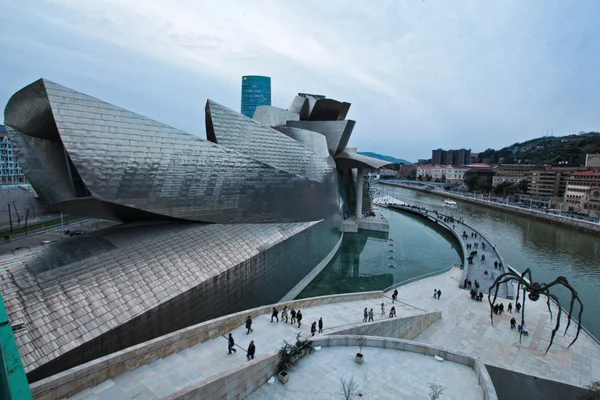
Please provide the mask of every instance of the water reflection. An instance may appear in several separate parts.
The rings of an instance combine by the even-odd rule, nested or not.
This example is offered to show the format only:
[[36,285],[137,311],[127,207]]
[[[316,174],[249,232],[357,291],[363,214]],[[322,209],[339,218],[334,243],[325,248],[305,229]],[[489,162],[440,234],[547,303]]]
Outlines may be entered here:
[[421,217],[383,209],[382,212],[390,224],[389,235],[364,230],[355,234],[345,234],[339,251],[327,266],[299,296],[301,298],[331,294],[375,290],[381,290],[395,283],[430,272],[446,268],[454,263],[459,263],[458,245],[453,235],[445,232],[438,232],[433,222]]

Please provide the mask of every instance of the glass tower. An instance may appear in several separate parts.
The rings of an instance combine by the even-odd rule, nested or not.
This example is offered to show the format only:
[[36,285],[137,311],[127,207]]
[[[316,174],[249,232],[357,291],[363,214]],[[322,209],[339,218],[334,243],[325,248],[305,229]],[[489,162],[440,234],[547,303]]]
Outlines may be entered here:
[[257,106],[271,105],[271,78],[264,76],[242,76],[242,83],[241,106],[241,114],[251,118],[253,117],[255,110]]

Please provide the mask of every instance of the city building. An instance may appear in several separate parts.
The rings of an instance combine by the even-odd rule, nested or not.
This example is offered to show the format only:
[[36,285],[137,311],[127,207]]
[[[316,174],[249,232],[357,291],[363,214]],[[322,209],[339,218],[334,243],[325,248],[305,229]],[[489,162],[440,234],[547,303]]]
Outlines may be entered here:
[[445,178],[446,165],[434,165],[431,169],[431,176],[434,181],[442,182]]
[[516,183],[523,179],[527,180],[532,171],[542,171],[546,168],[544,166],[529,164],[501,164],[494,168],[496,172],[492,182],[492,186],[495,187],[500,184],[507,183]]
[[401,164],[399,170],[398,174],[399,172],[400,177],[405,178],[412,178],[412,179],[416,178],[417,169],[417,165],[413,164]]
[[536,197],[546,197],[553,198],[557,201],[563,200],[567,184],[567,180],[572,173],[584,170],[586,169],[582,167],[547,166],[542,170],[532,170],[528,177],[528,185],[527,194]]
[[449,150],[437,149],[432,151],[432,161],[431,161],[433,165],[455,165],[459,166],[471,164],[471,150],[462,149],[456,150]]
[[431,178],[432,174],[432,168],[434,168],[430,165],[419,165],[417,168],[416,175],[417,179],[426,179],[427,177]]
[[23,173],[20,165],[16,158],[9,138],[7,134],[4,125],[0,125],[0,185],[20,184],[27,183],[26,177]]
[[567,183],[564,195],[564,202],[575,211],[580,212],[591,211],[590,215],[596,216],[600,210],[600,171],[584,171],[571,174],[567,179]]
[[[248,118],[208,99],[205,109],[206,140],[49,81],[41,79],[13,94],[5,109],[6,130],[25,173],[42,202],[52,211],[124,222],[114,227],[5,256],[0,254],[0,262],[12,278],[0,280],[0,288],[10,318],[26,321],[26,327],[15,335],[30,383],[100,357],[203,321],[296,296],[309,282],[305,277],[330,261],[341,243],[343,219],[370,211],[369,189],[363,182],[363,170],[396,165],[358,154],[355,149],[345,148],[355,122],[344,120],[350,104],[328,99],[312,101],[301,98],[293,100],[312,120],[297,116],[290,122],[303,124],[299,127],[289,125],[272,127]],[[278,113],[290,111],[271,107],[264,113],[279,121]]]
[[464,183],[464,175],[469,171],[470,167],[466,166],[447,166],[445,171],[446,183],[451,183],[460,184]]
[[585,165],[586,167],[595,168],[600,168],[600,154],[586,154],[586,158]]
[[247,75],[242,77],[241,106],[241,114],[246,116],[252,118],[257,107],[260,106],[271,106],[271,77],[263,76]]

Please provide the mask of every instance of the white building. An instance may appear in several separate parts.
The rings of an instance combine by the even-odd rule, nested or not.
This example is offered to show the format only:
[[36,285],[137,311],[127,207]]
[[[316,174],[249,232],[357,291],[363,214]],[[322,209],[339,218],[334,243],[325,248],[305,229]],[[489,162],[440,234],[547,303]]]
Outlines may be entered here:
[[417,168],[417,175],[416,173],[417,180],[420,176],[423,180],[424,179],[428,176],[432,176],[432,168],[434,168],[430,165],[419,165]]
[[432,167],[431,172],[432,180],[437,180],[442,181],[444,176],[446,172],[446,166],[444,165],[437,165],[437,164]]
[[445,173],[446,177],[446,182],[449,183],[460,183],[460,184],[464,183],[464,176],[466,172],[470,169],[469,167],[455,166],[448,166]]

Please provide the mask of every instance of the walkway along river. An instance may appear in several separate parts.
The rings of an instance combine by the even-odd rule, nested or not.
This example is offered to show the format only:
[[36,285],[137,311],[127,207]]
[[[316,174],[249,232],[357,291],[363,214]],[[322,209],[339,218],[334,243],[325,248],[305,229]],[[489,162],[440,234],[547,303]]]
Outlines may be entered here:
[[[584,305],[583,324],[594,336],[600,337],[600,299],[600,236],[595,233],[590,233],[563,226],[548,223],[512,213],[490,209],[457,200],[458,206],[454,208],[443,207],[443,198],[435,195],[384,185],[375,185],[382,195],[390,195],[407,203],[451,215],[457,219],[461,218],[495,244],[505,261],[505,265],[509,265],[522,272],[527,268],[531,269],[534,281],[548,283],[560,276],[565,276],[577,291]],[[554,286],[552,292],[558,296],[562,306],[567,307],[571,298],[570,292],[561,286]],[[440,248],[440,252],[448,250]]]

